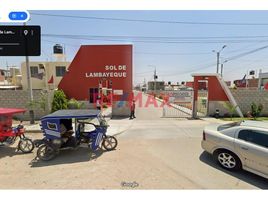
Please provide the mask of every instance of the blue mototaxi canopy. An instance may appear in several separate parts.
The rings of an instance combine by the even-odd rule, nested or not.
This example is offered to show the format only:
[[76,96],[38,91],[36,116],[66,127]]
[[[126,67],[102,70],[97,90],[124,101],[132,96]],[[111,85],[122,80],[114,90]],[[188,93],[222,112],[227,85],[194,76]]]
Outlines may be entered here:
[[41,120],[48,119],[69,119],[73,118],[78,119],[93,118],[97,117],[101,114],[100,110],[86,109],[81,110],[79,109],[76,109],[72,110],[60,110],[45,116],[41,118]]

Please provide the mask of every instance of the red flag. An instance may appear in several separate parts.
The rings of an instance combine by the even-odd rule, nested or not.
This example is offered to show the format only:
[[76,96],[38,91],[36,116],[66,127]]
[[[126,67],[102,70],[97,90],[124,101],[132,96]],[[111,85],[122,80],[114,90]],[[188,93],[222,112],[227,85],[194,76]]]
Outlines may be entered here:
[[53,74],[48,82],[49,84],[53,84],[54,82]]
[[267,82],[264,86],[264,89],[267,90],[268,90],[268,84]]

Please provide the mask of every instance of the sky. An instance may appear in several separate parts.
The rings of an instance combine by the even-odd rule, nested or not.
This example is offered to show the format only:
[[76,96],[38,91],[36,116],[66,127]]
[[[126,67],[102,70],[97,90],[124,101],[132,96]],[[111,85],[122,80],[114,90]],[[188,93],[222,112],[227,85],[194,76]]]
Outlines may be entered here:
[[[54,44],[61,44],[65,46],[68,61],[72,61],[80,45],[85,44],[133,44],[134,51],[133,58],[134,85],[141,83],[145,80],[148,81],[153,80],[153,72],[155,67],[159,80],[170,81],[173,83],[192,80],[191,73],[216,73],[216,53],[212,50],[219,51],[224,44],[226,47],[221,51],[220,58],[221,63],[226,60],[230,60],[224,64],[224,71],[223,76],[226,81],[230,80],[241,79],[250,70],[257,70],[268,71],[268,48],[231,60],[230,58],[268,45],[268,25],[245,25],[201,24],[197,23],[191,24],[132,21],[110,20],[48,16],[35,14],[42,14],[108,18],[133,19],[144,20],[167,21],[199,22],[220,23],[267,23],[268,15],[268,11],[29,11],[31,14],[31,20],[26,24],[31,25],[40,25],[42,30],[42,45],[41,56],[37,57],[30,57],[30,61],[48,61],[53,60],[52,51]],[[46,34],[73,35],[100,36],[127,36],[126,39],[120,39],[120,41],[111,41],[111,39],[72,39],[60,37],[47,37]],[[135,39],[134,37],[190,37],[187,43],[169,42],[149,41],[146,39]],[[25,61],[25,57],[0,57],[0,68],[6,68],[6,65],[10,66],[14,65],[19,67],[21,62]],[[206,42],[192,42],[194,37],[219,37],[213,39],[214,43]],[[265,37],[244,38],[246,36],[263,36]]]

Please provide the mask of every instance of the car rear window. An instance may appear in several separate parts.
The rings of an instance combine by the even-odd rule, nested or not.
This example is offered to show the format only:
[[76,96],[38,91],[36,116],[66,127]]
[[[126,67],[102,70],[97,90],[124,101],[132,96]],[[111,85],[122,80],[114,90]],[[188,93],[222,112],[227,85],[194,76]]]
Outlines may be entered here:
[[220,131],[230,128],[237,126],[238,126],[242,123],[240,122],[235,122],[231,123],[225,124],[219,126],[217,130]]
[[239,140],[240,139],[248,142],[251,143],[268,148],[268,133],[263,131],[253,130],[241,130],[238,135]]

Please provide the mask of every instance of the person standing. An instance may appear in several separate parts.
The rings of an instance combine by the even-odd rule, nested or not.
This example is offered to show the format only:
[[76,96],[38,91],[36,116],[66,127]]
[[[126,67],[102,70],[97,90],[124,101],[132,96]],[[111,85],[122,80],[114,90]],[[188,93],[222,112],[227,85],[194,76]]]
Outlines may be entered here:
[[135,101],[134,99],[131,103],[131,112],[129,120],[130,119],[136,118],[135,115]]
[[99,110],[101,110],[101,100],[99,96],[96,101],[96,108]]

